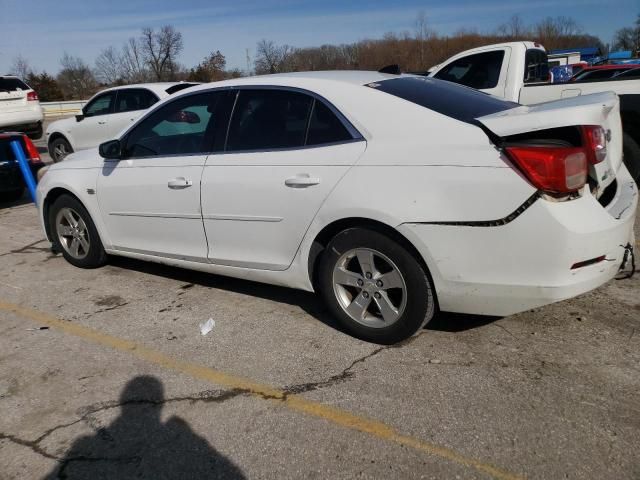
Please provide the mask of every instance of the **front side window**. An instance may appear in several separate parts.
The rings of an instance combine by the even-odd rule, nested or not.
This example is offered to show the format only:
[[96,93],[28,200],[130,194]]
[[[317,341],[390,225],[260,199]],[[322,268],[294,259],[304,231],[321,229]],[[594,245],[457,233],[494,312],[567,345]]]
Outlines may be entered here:
[[148,90],[144,89],[124,89],[118,91],[115,112],[117,113],[141,110],[144,110],[149,108],[158,101],[157,96]]
[[503,49],[498,51],[480,53],[464,57],[454,61],[435,74],[435,78],[460,84],[477,89],[486,89],[493,88],[497,86],[505,53]]
[[313,102],[313,98],[305,94],[292,91],[263,89],[264,90],[240,90],[230,124],[226,151],[259,150],[304,147],[309,116]]
[[220,148],[221,150],[225,136],[217,134],[226,132],[226,115],[223,111],[224,100],[228,97],[228,91],[218,91],[185,96],[163,106],[144,119],[130,131],[125,142],[125,158],[134,158],[181,155],[189,155],[214,151],[218,148],[215,143],[218,138],[222,138]]
[[100,95],[87,104],[84,110],[84,116],[87,117],[97,116],[112,113],[112,107],[115,97],[115,92],[109,92],[104,94]]

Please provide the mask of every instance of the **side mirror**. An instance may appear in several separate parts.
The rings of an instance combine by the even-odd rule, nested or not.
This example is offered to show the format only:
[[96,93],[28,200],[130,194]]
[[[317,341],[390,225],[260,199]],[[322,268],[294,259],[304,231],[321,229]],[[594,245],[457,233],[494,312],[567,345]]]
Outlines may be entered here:
[[122,157],[122,145],[120,140],[112,140],[101,144],[99,147],[99,152],[100,156],[107,160],[120,160]]
[[76,121],[78,122],[82,121],[85,117],[83,114],[79,114],[75,116]]

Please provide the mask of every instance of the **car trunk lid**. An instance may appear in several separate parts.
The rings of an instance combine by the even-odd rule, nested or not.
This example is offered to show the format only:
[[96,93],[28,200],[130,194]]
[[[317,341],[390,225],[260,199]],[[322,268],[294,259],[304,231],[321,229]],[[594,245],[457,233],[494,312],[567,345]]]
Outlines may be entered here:
[[598,94],[587,95],[540,104],[529,106],[521,106],[481,117],[475,119],[481,124],[499,137],[503,138],[524,133],[565,127],[591,125],[601,126],[607,134],[606,157],[599,163],[589,166],[589,175],[601,192],[614,181],[615,175],[622,163],[622,127],[619,112],[619,99],[614,92],[603,92]]

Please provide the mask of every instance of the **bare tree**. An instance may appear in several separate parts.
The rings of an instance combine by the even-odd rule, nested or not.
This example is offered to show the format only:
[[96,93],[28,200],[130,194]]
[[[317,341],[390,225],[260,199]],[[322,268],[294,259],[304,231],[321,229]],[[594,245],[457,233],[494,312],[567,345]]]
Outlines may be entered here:
[[132,37],[123,45],[121,57],[121,62],[122,76],[125,81],[129,83],[138,83],[147,81],[151,79],[151,74],[147,68],[143,56],[140,45],[140,40]]
[[18,55],[13,58],[13,61],[11,69],[11,73],[12,73],[22,79],[26,79],[33,71],[27,59],[21,55]]
[[274,73],[295,70],[294,55],[295,49],[288,45],[277,46],[272,40],[264,39],[257,43],[255,59],[255,70],[256,74]]
[[419,57],[419,62],[422,67],[425,63],[425,54],[426,44],[428,40],[433,34],[428,26],[427,17],[424,11],[420,11],[417,16],[414,24],[415,28],[415,38],[418,43]]
[[165,25],[157,32],[151,28],[143,28],[140,46],[140,50],[145,61],[157,81],[168,80],[173,80],[178,70],[177,58],[183,49],[183,43],[182,34],[170,25]]
[[101,51],[95,61],[95,69],[98,79],[102,82],[109,85],[114,85],[121,81],[123,77],[122,58],[116,49],[112,46],[111,46]]
[[521,39],[529,36],[530,34],[529,28],[526,26],[523,20],[520,16],[516,14],[511,17],[507,22],[499,26],[497,30],[498,34],[507,37],[514,39]]
[[74,57],[65,52],[63,57],[60,62],[62,68],[57,77],[57,82],[66,99],[85,99],[94,94],[98,86],[97,82],[93,73],[89,66],[79,57]]

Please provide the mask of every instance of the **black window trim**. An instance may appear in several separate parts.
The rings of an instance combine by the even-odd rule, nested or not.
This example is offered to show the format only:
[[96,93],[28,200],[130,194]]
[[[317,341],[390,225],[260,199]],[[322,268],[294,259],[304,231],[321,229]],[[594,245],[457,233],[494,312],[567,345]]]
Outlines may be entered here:
[[[226,119],[227,129],[223,150],[219,151],[213,151],[213,142],[208,146],[208,151],[188,154],[176,154],[159,156],[139,157],[127,157],[126,160],[196,156],[228,155],[235,154],[258,153],[303,150],[314,148],[321,148],[358,142],[367,140],[346,117],[327,99],[312,91],[297,87],[273,85],[258,85],[234,85],[205,89],[170,97],[156,108],[160,108],[190,96],[223,91],[236,91],[236,96],[231,110]],[[230,126],[240,90],[279,90],[290,91],[309,95],[315,100],[321,102],[334,113],[352,137],[348,140],[295,147],[226,151]],[[121,144],[125,144],[131,131],[148,117],[155,112],[155,108],[150,108],[148,112],[137,120],[119,139]]]
[[[156,93],[149,89],[144,87],[127,87],[123,88],[115,89],[116,96],[112,113],[125,113],[146,110],[156,104],[160,99]],[[149,107],[147,109],[129,110],[121,112],[117,112],[116,109],[119,100],[119,96],[121,92],[128,91],[136,91],[138,90],[142,90],[147,92],[151,94],[155,98],[155,102]]]

